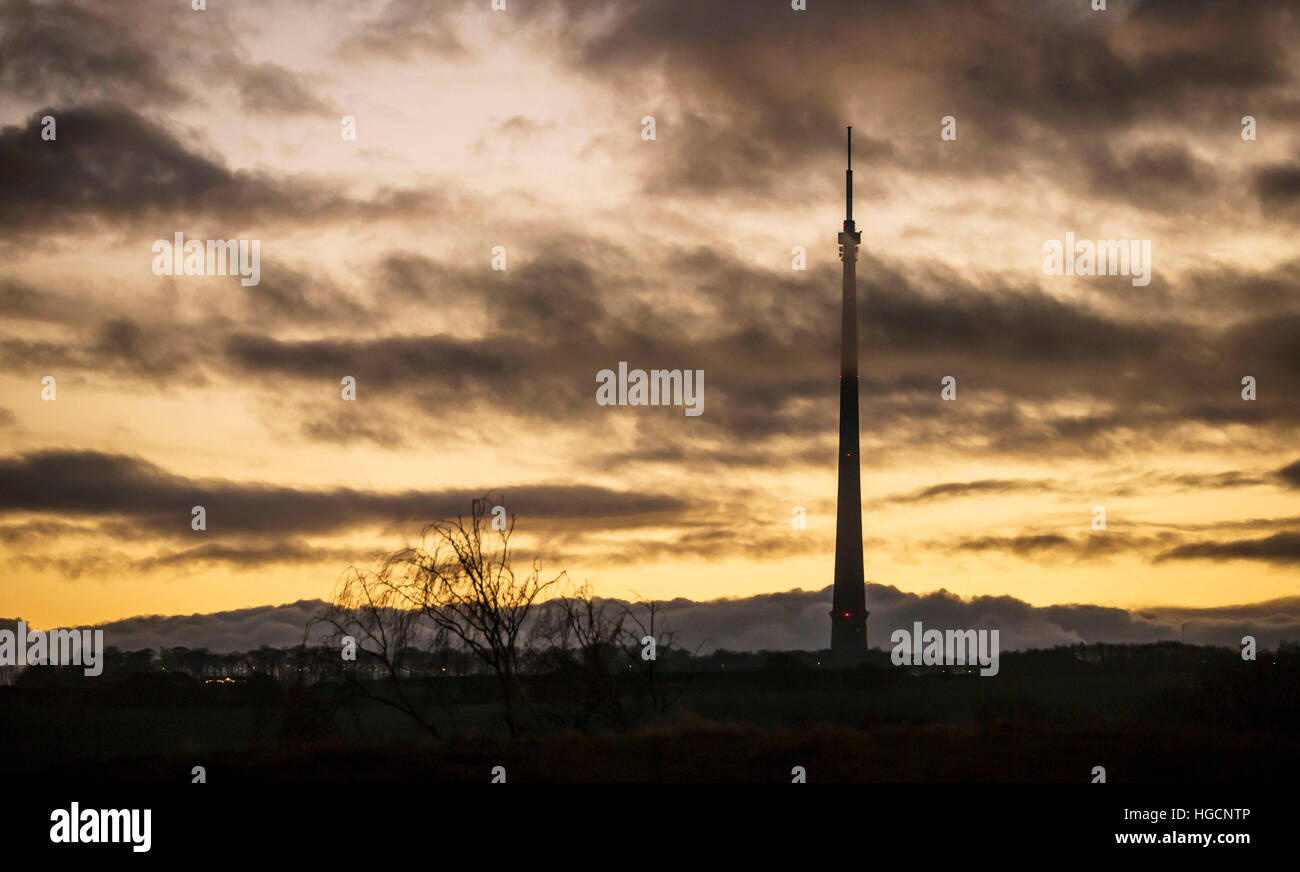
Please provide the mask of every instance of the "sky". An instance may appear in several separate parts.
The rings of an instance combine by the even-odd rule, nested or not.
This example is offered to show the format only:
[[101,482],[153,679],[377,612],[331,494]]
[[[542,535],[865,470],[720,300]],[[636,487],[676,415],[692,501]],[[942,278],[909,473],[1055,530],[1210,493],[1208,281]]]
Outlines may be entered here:
[[[609,597],[767,602],[783,591],[825,592],[833,573],[844,125],[854,125],[864,542],[869,597],[1008,597],[1028,607],[1206,610],[1277,600],[1293,616],[1300,572],[1300,87],[1300,12],[1286,2],[1035,2],[758,3],[571,0],[436,2],[177,2],[0,2],[0,615],[48,627],[157,615],[211,614],[328,598],[349,565],[365,566],[488,493],[516,517],[516,552]],[[598,372],[628,367],[704,371],[703,411],[597,403]],[[260,282],[246,287],[237,276],[156,275],[154,242],[183,238],[259,241]],[[1150,241],[1151,276],[1046,274],[1044,245],[1074,239]],[[192,507],[202,505],[207,529],[192,530]]]

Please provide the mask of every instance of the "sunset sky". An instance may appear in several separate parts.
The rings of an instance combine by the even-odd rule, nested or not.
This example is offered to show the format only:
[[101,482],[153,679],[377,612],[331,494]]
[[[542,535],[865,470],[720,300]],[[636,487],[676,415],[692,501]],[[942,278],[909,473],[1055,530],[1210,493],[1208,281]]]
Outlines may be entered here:
[[[854,125],[866,578],[910,593],[1005,594],[1033,604],[1212,607],[1300,593],[1300,22],[1292,3],[1112,2],[1096,13],[1087,0],[945,3],[721,0],[528,0],[449,2],[229,2],[0,2],[0,616],[51,626],[328,598],[343,570],[412,541],[424,522],[455,514],[490,489],[518,519],[517,545],[605,596],[704,599],[829,586],[833,566],[844,125]],[[629,367],[704,370],[704,411],[596,404],[597,372]],[[1152,241],[1152,280],[1044,275],[1043,244],[1075,238]],[[259,239],[261,278],[154,275],[154,240]],[[207,531],[190,529],[193,505],[207,508]],[[944,376],[957,379],[957,399],[940,399]],[[356,401],[340,398],[343,377],[356,378]],[[946,115],[956,118],[956,141],[939,137]],[[1243,377],[1257,380],[1257,400],[1242,399]],[[791,529],[793,508],[806,508],[807,529]],[[505,247],[507,269],[492,270],[493,247]],[[1106,530],[1093,530],[1093,506],[1105,507]],[[42,400],[44,377],[56,378],[56,400]],[[343,116],[355,118],[356,141],[341,136]],[[794,247],[806,249],[806,271],[792,269]]]

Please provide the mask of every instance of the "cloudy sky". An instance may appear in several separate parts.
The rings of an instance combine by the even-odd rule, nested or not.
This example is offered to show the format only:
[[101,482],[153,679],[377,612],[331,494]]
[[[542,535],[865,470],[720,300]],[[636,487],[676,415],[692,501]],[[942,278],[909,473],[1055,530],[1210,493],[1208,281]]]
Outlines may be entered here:
[[[0,615],[44,626],[242,609],[328,597],[344,570],[411,541],[425,521],[454,514],[491,489],[518,519],[517,544],[605,596],[700,600],[826,588],[833,565],[844,124],[855,125],[865,561],[873,595],[1009,596],[1037,609],[1059,604],[1202,610],[1295,596],[1300,587],[1300,25],[1294,4],[1239,2],[1026,2],[781,2],[542,0],[365,3],[325,0],[101,2],[0,0]],[[704,370],[704,409],[598,406],[595,374],[622,361],[632,367]],[[153,241],[187,238],[259,240],[261,282],[246,288],[236,276],[155,276]],[[1152,279],[1044,275],[1044,242],[1077,239],[1151,240]],[[206,507],[207,531],[190,529],[194,505]],[[956,378],[957,399],[940,399],[943,377]],[[956,140],[941,139],[942,117],[955,118]],[[344,377],[356,379],[356,401],[341,399]]]

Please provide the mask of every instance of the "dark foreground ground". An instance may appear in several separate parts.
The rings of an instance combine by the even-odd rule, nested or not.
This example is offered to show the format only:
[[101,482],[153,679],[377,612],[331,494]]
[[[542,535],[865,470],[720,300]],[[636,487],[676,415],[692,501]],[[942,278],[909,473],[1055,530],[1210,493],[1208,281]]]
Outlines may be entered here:
[[[835,672],[776,657],[753,669],[736,660],[687,675],[660,676],[674,703],[663,718],[622,730],[594,725],[586,736],[553,720],[523,717],[525,734],[510,739],[487,679],[443,679],[427,699],[441,738],[432,738],[400,714],[373,702],[347,699],[336,686],[290,687],[261,676],[218,686],[184,676],[122,675],[95,682],[0,687],[0,765],[7,774],[88,784],[186,784],[200,765],[211,784],[488,783],[499,766],[508,782],[789,782],[801,766],[809,782],[1092,782],[1095,767],[1104,767],[1106,781],[1166,784],[1288,783],[1300,777],[1300,661],[1294,653],[1245,664],[1231,652],[1164,645],[1110,651],[1103,659],[1064,651],[1004,656],[998,677],[911,672],[886,666]],[[538,710],[563,711],[565,699],[547,697],[555,688],[529,688]]]
[[1265,743],[1246,737],[1228,737],[1209,730],[1166,730],[1136,726],[1112,731],[1018,729],[904,728],[864,731],[828,727],[762,732],[747,728],[705,727],[626,736],[581,737],[576,735],[394,743],[319,743],[310,747],[141,756],[107,761],[81,761],[42,767],[42,774],[78,784],[124,785],[191,781],[192,766],[204,765],[207,783],[321,785],[369,783],[423,784],[491,782],[495,767],[503,766],[509,783],[608,782],[790,782],[795,766],[803,766],[808,782],[898,782],[915,781],[1091,783],[1095,766],[1105,766],[1108,781],[1171,784],[1293,782],[1300,774],[1300,743],[1288,739]]

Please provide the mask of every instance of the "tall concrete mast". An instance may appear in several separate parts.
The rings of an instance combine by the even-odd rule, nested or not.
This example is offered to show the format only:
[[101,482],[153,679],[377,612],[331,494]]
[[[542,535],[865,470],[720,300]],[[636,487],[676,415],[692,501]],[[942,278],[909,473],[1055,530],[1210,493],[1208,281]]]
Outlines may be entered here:
[[832,658],[843,665],[860,662],[866,651],[867,644],[861,501],[859,442],[859,408],[857,337],[856,260],[861,233],[856,230],[852,212],[851,130],[848,126],[848,162],[846,172],[846,218],[838,237],[843,268],[839,451],[836,538],[831,641]]

